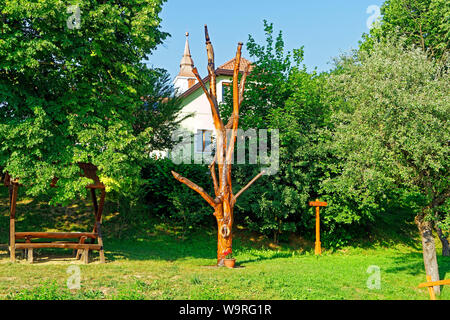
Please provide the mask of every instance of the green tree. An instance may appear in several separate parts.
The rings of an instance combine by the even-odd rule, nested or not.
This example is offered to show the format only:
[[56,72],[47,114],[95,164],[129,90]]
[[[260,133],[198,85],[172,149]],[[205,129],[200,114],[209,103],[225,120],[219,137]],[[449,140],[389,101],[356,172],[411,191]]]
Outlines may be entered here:
[[172,103],[162,103],[157,88],[165,88],[166,76],[159,70],[150,70],[143,61],[169,35],[160,30],[160,13],[163,0],[139,1],[74,1],[70,6],[63,0],[36,1],[12,0],[0,2],[0,147],[0,166],[27,186],[27,194],[34,195],[47,192],[50,181],[55,176],[60,178],[52,201],[61,202],[83,193],[86,180],[78,175],[77,162],[91,162],[99,167],[101,180],[106,184],[108,190],[119,190],[125,194],[141,183],[139,162],[143,161],[153,147],[160,147],[164,137],[158,135],[158,130],[169,122],[177,107]]
[[402,37],[406,39],[405,46],[415,45],[428,53],[429,57],[444,60],[450,49],[450,26],[449,22],[450,12],[450,2],[446,0],[387,0],[381,7],[382,18],[380,24],[371,30],[369,34],[365,34],[361,43],[361,49],[371,49],[375,42],[384,39],[398,39]]
[[390,41],[374,44],[373,50],[369,53],[363,50],[352,58],[343,60],[339,68],[339,72],[330,78],[330,88],[334,95],[332,120],[335,124],[333,144],[334,154],[341,160],[335,169],[341,174],[324,182],[324,188],[333,192],[347,193],[364,198],[369,195],[368,202],[379,203],[379,199],[388,195],[389,190],[401,189],[415,196],[415,220],[422,238],[424,262],[426,271],[436,281],[439,277],[434,238],[432,233],[433,219],[437,213],[446,216],[442,221],[448,221],[449,209],[445,205],[449,195],[449,150],[450,132],[448,124],[450,111],[448,96],[450,80],[448,72],[443,72],[439,64],[429,59],[421,49],[405,49],[405,42],[399,41],[395,45]]
[[[425,52],[429,58],[435,59],[445,67],[445,62],[448,59],[450,50],[450,26],[449,22],[450,12],[450,2],[443,0],[414,0],[410,1],[402,0],[388,0],[383,5],[381,9],[383,16],[380,24],[371,30],[370,34],[365,34],[361,43],[361,50],[371,50],[376,42],[383,41],[398,41],[402,38],[402,42],[406,48],[413,46],[420,48]],[[436,214],[437,223],[435,225],[438,234],[443,246],[443,255],[450,256],[450,246],[447,238],[448,234],[445,230],[446,222],[444,214]]]
[[[264,20],[264,30],[266,37],[266,41],[265,45],[258,44],[250,34],[246,46],[251,58],[253,62],[251,73],[248,77],[246,85],[246,94],[241,105],[241,125],[243,129],[252,128],[268,128],[269,121],[268,116],[271,110],[284,105],[292,93],[292,87],[289,86],[288,80],[292,70],[295,67],[299,67],[303,59],[303,48],[293,50],[293,52],[285,52],[283,35],[281,30],[275,38],[273,24]],[[232,97],[228,94],[226,98],[226,104],[223,105],[221,112],[228,116],[231,112],[232,108],[231,101]]]

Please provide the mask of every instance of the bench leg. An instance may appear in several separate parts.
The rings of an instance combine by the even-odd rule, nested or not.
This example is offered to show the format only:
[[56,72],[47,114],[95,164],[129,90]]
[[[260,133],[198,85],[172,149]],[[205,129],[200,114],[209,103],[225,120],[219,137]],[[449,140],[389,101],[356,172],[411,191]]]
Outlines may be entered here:
[[100,263],[105,263],[105,258],[103,246],[102,245],[102,249],[100,251]]
[[29,263],[33,263],[33,248],[29,248],[28,251],[28,261]]
[[84,249],[83,256],[82,256],[84,264],[88,264],[89,262],[89,249]]
[[16,204],[18,192],[18,184],[14,183],[10,188],[10,240],[9,244],[10,252],[10,259],[11,263],[16,261],[15,256],[15,245],[16,241],[15,234],[15,220]]
[[[77,249],[76,258],[76,260],[79,260],[81,258],[83,251],[83,249]],[[80,238],[79,243],[80,244],[84,244],[86,239],[88,238],[84,236]]]
[[100,258],[100,263],[105,263],[105,258],[103,244],[101,228],[101,224],[100,222],[96,222],[96,227],[98,235],[98,244],[101,245],[101,248],[99,252]]

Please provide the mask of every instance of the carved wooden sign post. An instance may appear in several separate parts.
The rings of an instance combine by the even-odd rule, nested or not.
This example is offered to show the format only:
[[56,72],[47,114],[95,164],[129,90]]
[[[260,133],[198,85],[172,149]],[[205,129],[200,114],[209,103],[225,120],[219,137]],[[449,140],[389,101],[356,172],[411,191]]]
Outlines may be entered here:
[[321,251],[320,232],[320,217],[319,208],[327,206],[327,204],[326,202],[322,202],[317,199],[316,200],[316,201],[309,202],[309,205],[312,206],[316,207],[316,235],[315,250],[315,254],[317,255],[321,255]]
[[[243,100],[244,90],[246,79],[249,72],[249,64],[245,69],[244,73],[239,84],[239,74],[241,58],[242,43],[238,43],[233,74],[233,83],[232,87],[233,95],[233,112],[229,119],[227,124],[224,124],[219,114],[216,87],[216,79],[213,47],[209,37],[207,26],[205,24],[205,34],[207,55],[208,59],[209,91],[199,74],[196,68],[193,68],[193,72],[201,86],[210,104],[216,135],[216,153],[212,162],[209,166],[214,187],[215,199],[206,193],[204,189],[187,179],[172,171],[173,176],[178,180],[197,192],[213,207],[218,227],[218,238],[217,261],[217,266],[224,266],[225,257],[232,253],[232,243],[233,209],[238,197],[254,183],[264,172],[260,173],[254,178],[243,188],[237,193],[233,195],[231,176],[232,162],[237,134],[239,119],[239,108]],[[227,130],[231,130],[231,134],[227,136]],[[216,165],[217,163],[218,175],[216,173]]]

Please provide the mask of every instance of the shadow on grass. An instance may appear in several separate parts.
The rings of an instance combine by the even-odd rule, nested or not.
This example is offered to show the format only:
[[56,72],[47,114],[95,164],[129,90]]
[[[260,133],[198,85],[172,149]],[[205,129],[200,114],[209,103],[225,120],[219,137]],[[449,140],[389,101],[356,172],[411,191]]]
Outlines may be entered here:
[[414,216],[408,208],[395,207],[385,212],[377,214],[374,221],[366,227],[366,237],[359,239],[355,243],[355,247],[359,247],[363,249],[373,249],[377,247],[382,247],[389,248],[401,243],[416,250],[421,250],[422,248],[420,240],[418,240],[418,230],[414,222]]
[[[150,213],[151,209],[139,209],[142,211],[123,214],[118,214],[116,203],[106,202],[102,229],[104,237],[104,243],[106,258],[109,262],[121,260],[160,260],[171,261],[191,259],[210,259],[215,262],[217,246],[217,232],[213,221],[210,228],[203,228],[184,239],[181,232],[152,218]],[[25,201],[19,197],[18,201],[16,231],[92,231],[94,218],[90,201],[76,201],[68,207],[53,207],[48,205],[43,198]],[[421,251],[421,243],[415,239],[417,232],[411,214],[403,210],[384,214],[379,216],[373,226],[367,230],[368,234],[374,236],[363,241],[355,241],[353,246],[365,249],[379,247],[390,247],[400,242]],[[407,271],[413,274],[423,273],[423,265],[420,253],[410,253],[399,256],[398,267],[387,272]],[[7,192],[6,188],[1,188],[0,201],[0,243],[7,243],[9,231],[9,208]],[[280,251],[273,251],[273,254],[259,254],[255,250],[251,258],[238,261],[240,265],[266,260],[291,257],[291,253],[287,249],[298,249],[300,248],[283,245]],[[265,241],[251,241],[242,234],[242,238],[238,233],[233,243],[233,248],[244,251],[254,249],[268,248]],[[61,256],[66,251],[49,249],[37,250],[37,262],[41,256],[44,262],[48,260],[45,256],[52,257]],[[448,275],[450,262],[446,259],[439,257],[441,279]],[[8,258],[7,246],[1,251],[0,258]],[[92,255],[93,259],[98,260],[98,255],[96,251]],[[71,254],[68,250],[66,258],[72,258]],[[302,244],[301,249],[312,249]]]
[[[388,273],[406,273],[412,275],[422,275],[423,281],[424,283],[426,280],[426,275],[423,261],[423,257],[422,253],[406,253],[397,255],[394,259],[396,267],[385,269],[384,271]],[[445,257],[439,254],[438,253],[437,258],[439,270],[439,276],[440,280],[442,280],[450,278],[450,257]]]
[[268,256],[267,255],[253,254],[254,258],[252,258],[245,260],[241,260],[237,262],[240,265],[245,266],[245,264],[251,264],[249,263],[259,262],[267,260],[271,260],[281,258],[290,258],[292,257],[292,253],[286,252],[274,252],[272,255]]

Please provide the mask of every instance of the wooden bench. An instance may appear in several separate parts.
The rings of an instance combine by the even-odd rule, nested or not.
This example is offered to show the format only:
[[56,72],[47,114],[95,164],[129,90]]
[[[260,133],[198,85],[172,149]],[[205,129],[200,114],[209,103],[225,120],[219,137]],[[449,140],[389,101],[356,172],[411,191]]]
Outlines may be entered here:
[[[89,261],[89,250],[97,250],[100,254],[100,262],[104,264],[105,260],[101,227],[101,220],[106,194],[105,187],[100,181],[96,174],[97,168],[91,164],[79,163],[80,168],[84,171],[83,176],[94,180],[94,183],[85,187],[90,190],[94,209],[94,214],[95,222],[92,232],[15,232],[16,208],[19,185],[18,180],[12,180],[7,172],[3,184],[9,188],[10,210],[10,239],[9,243],[10,257],[11,262],[15,262],[15,253],[16,249],[21,249],[25,250],[25,255],[31,264],[33,261],[33,249],[44,248],[67,248],[76,250],[76,259],[81,259],[86,265]],[[73,241],[32,242],[33,239],[61,239],[68,240],[73,239]],[[100,189],[100,202],[97,203],[96,189]],[[55,186],[57,182],[56,177],[52,182],[51,186]],[[88,238],[91,243],[85,243]],[[20,242],[16,240],[24,240],[24,242]]]

